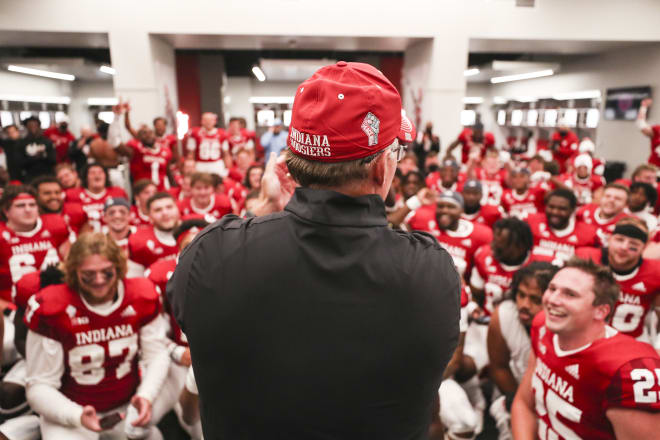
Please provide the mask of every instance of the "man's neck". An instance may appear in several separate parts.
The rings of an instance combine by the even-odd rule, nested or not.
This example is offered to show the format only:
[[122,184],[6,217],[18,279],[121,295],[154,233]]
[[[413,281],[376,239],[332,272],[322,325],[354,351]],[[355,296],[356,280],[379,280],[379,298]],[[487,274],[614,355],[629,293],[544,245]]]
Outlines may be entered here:
[[124,229],[120,230],[116,230],[109,228],[108,233],[108,234],[113,240],[118,241],[124,239],[129,235],[130,229],[130,225],[127,225]]
[[99,194],[103,193],[106,190],[105,185],[104,187],[96,188],[88,187],[87,190],[88,191],[93,194]]
[[204,209],[208,207],[210,205],[212,197],[208,197],[208,198],[200,200],[196,199],[191,199],[191,202],[194,208],[199,209]]
[[516,194],[520,195],[524,195],[528,190],[528,188],[526,187],[524,188],[519,188],[515,190]]
[[557,334],[558,344],[562,350],[567,351],[575,350],[586,346],[597,340],[605,337],[606,333],[604,321],[597,323],[593,323],[585,329],[567,334]]
[[600,208],[597,213],[596,215],[602,219],[607,220],[614,218],[618,213],[614,212],[616,213],[609,214],[605,213],[602,208]]
[[37,223],[36,222],[30,225],[23,225],[15,223],[10,220],[8,220],[7,225],[8,228],[16,232],[22,233],[31,231],[35,228]]

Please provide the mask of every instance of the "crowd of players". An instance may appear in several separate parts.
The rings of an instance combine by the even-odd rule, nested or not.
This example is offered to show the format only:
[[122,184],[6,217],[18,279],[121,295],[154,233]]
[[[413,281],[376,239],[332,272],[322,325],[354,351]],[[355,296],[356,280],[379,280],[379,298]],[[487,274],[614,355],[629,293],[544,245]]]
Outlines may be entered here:
[[[264,145],[239,117],[231,119],[226,130],[217,127],[217,116],[207,112],[182,141],[168,133],[167,120],[159,118],[134,130],[127,103],[115,107],[115,121],[74,138],[65,121],[42,132],[37,118],[24,120],[25,135],[15,126],[5,127],[2,142],[7,170],[2,175],[0,207],[0,307],[4,308],[2,362],[4,375],[0,387],[0,433],[11,440],[38,438],[94,439],[101,433],[134,438],[163,438],[156,425],[170,410],[175,412],[182,428],[193,438],[201,438],[194,377],[186,339],[171,316],[164,292],[180,253],[204,227],[226,215],[251,216],[251,203],[258,200],[264,167]],[[475,438],[482,430],[486,411],[495,419],[500,439],[525,438],[525,407],[537,414],[540,438],[613,438],[614,415],[603,416],[610,406],[660,410],[660,361],[654,361],[660,306],[660,251],[658,168],[660,164],[660,126],[649,126],[645,119],[646,100],[638,123],[643,134],[652,138],[650,161],[635,167],[631,178],[606,182],[602,175],[605,162],[594,155],[594,144],[562,126],[533,156],[523,149],[496,148],[494,136],[479,125],[464,129],[443,153],[430,125],[411,144],[400,164],[386,204],[390,227],[429,232],[447,249],[463,279],[461,339],[439,390],[439,406],[430,429],[433,438]],[[572,335],[601,329],[611,343],[561,350],[550,334]],[[589,373],[603,363],[609,368],[599,394],[579,395]],[[588,275],[584,285],[576,285],[570,271]],[[585,313],[602,326],[593,330]],[[549,314],[543,325],[543,306]]]

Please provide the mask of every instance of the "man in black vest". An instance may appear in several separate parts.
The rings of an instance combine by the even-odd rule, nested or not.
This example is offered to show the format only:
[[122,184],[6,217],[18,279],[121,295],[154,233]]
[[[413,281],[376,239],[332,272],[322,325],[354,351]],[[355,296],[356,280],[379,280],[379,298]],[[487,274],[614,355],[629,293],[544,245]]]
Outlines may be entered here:
[[[384,201],[404,150],[398,142],[414,138],[414,126],[401,116],[401,98],[392,84],[376,69],[366,64],[341,62],[322,68],[297,88],[292,114],[285,162],[292,177],[300,185],[282,211],[249,219],[227,216],[198,235],[181,256],[166,293],[176,317],[189,342],[200,401],[202,423],[205,439],[426,439],[443,372],[458,342],[460,279],[449,255],[431,236],[420,232],[410,233],[388,229]],[[278,210],[277,198],[265,187],[259,213]],[[273,173],[274,159],[272,155],[267,172]]]

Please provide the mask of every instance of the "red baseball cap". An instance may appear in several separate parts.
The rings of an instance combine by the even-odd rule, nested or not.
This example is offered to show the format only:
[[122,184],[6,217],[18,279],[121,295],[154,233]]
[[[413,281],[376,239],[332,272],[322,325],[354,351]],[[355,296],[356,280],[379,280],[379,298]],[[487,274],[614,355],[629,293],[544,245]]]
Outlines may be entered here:
[[390,81],[377,69],[367,64],[340,61],[334,65],[323,67],[298,87],[294,100],[287,144],[293,153],[306,159],[323,162],[337,162],[354,160],[372,155],[391,145],[394,140],[398,138],[405,142],[414,141],[414,125],[402,115],[400,95]]

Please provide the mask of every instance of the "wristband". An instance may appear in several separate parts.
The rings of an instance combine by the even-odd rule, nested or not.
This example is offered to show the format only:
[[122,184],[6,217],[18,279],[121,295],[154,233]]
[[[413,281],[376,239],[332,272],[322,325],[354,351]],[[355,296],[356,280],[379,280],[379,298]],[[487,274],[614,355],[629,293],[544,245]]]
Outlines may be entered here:
[[644,119],[646,118],[642,119],[641,118],[636,120],[636,124],[639,129],[643,130],[651,127],[649,125],[648,122]]
[[179,364],[181,361],[183,354],[185,353],[186,347],[178,345],[170,352],[170,356],[173,361]]
[[192,394],[197,395],[199,394],[197,386],[195,379],[193,370],[192,366],[188,368],[188,370],[185,381],[185,388]]
[[416,195],[411,197],[406,201],[406,206],[412,211],[414,211],[418,209],[422,206],[422,204],[418,197]]
[[466,305],[466,309],[468,313],[468,315],[471,315],[475,310],[479,308],[479,306],[475,301],[471,301]]

